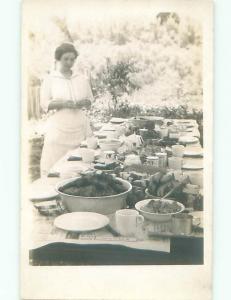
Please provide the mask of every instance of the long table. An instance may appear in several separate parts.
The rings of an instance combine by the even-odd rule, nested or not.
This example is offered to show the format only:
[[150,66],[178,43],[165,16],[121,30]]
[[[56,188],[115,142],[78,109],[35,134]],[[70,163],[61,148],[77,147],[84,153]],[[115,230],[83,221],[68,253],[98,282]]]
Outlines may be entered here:
[[[30,242],[30,263],[33,265],[97,265],[142,264],[203,264],[203,234],[194,234],[188,238],[174,237],[170,238],[156,237],[151,237],[147,234],[147,228],[152,225],[147,222],[143,225],[146,233],[142,232],[140,237],[136,238],[131,238],[115,237],[107,227],[97,231],[85,234],[75,234],[56,228],[53,224],[55,217],[51,216],[48,217],[40,215],[31,202],[27,202],[27,211],[32,217],[32,228]],[[74,151],[70,151],[55,164],[51,171],[60,173],[61,177],[66,173],[69,168],[77,173],[88,169],[90,165],[79,161],[68,161],[67,159]],[[47,184],[53,186],[63,178],[46,178]],[[201,164],[204,160],[201,158],[184,158],[184,162],[195,162]],[[193,136],[198,135],[198,130],[196,122],[193,119],[192,122],[195,126],[192,133]],[[109,215],[110,226],[115,229],[114,215]]]

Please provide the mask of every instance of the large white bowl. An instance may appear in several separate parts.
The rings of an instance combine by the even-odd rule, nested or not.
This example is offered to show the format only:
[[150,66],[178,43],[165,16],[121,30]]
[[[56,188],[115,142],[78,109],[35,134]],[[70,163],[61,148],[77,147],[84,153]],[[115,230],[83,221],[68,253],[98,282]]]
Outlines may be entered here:
[[63,203],[67,209],[71,212],[76,212],[80,211],[85,212],[94,212],[106,215],[111,214],[116,212],[116,210],[122,209],[126,207],[126,200],[128,193],[132,190],[132,185],[128,181],[118,178],[117,178],[123,185],[126,189],[126,191],[122,193],[114,195],[109,196],[95,197],[89,197],[69,195],[64,193],[60,191],[60,188],[65,186],[65,185],[74,181],[80,177],[70,178],[62,181],[57,184],[55,188],[61,197]]
[[141,209],[141,207],[142,207],[152,200],[157,201],[161,200],[159,199],[146,199],[141,201],[140,201],[135,204],[135,208],[139,211],[141,215],[143,215],[145,219],[155,222],[169,222],[171,219],[172,215],[174,215],[180,213],[185,209],[184,205],[176,201],[167,199],[163,199],[160,201],[164,201],[170,203],[177,202],[178,205],[181,206],[181,210],[177,212],[173,213],[162,214],[146,212]]

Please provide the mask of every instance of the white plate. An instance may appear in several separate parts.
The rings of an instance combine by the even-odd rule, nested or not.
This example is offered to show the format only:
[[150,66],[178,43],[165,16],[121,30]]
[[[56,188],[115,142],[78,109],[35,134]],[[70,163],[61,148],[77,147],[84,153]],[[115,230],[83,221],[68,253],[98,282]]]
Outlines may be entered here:
[[181,124],[190,124],[193,122],[189,120],[177,120],[176,123]]
[[182,169],[189,170],[202,170],[203,169],[203,165],[199,165],[191,163],[185,163],[182,167]]
[[198,138],[197,137],[189,136],[185,135],[187,136],[182,136],[179,138],[179,142],[185,144],[191,144],[196,143],[198,142]]
[[68,231],[80,232],[96,230],[104,227],[109,224],[109,218],[105,216],[97,213],[89,212],[74,212],[65,214],[62,215],[57,217],[54,221],[54,225],[59,228]]
[[55,184],[61,179],[59,178],[40,178],[32,183],[30,187],[29,194],[29,199],[34,200],[38,200],[42,201],[47,199],[51,199],[56,197],[59,195],[58,194],[55,190]]
[[113,117],[110,121],[110,123],[120,124],[125,122],[127,119],[119,118],[117,118]]
[[199,156],[203,156],[203,150],[202,148],[192,147],[188,148],[186,147],[184,152],[184,156],[190,156],[188,157]]

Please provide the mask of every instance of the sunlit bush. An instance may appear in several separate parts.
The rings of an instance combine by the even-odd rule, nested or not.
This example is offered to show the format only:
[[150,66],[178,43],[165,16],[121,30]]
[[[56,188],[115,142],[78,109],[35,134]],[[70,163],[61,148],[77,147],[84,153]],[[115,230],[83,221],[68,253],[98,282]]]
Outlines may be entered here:
[[202,78],[202,36],[200,24],[188,18],[174,14],[161,20],[153,14],[153,18],[134,22],[125,21],[105,23],[101,22],[94,24],[81,23],[77,20],[50,19],[43,29],[40,23],[38,28],[32,26],[29,38],[30,44],[29,70],[32,78],[31,82],[38,84],[44,73],[55,65],[53,55],[56,46],[67,39],[72,39],[80,54],[75,67],[81,72],[89,73],[95,100],[92,111],[92,115],[104,114],[127,115],[138,113],[138,107],[148,109],[152,108],[155,113],[180,117],[187,115],[191,116],[197,112],[201,115],[203,101]]

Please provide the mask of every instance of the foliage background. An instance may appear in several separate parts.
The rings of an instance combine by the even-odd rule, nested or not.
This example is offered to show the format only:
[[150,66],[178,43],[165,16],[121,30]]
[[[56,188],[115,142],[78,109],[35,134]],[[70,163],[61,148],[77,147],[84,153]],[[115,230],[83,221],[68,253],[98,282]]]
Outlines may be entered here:
[[39,103],[39,88],[44,74],[54,68],[54,50],[60,44],[67,41],[73,43],[80,54],[75,65],[77,71],[85,74],[90,80],[95,100],[89,116],[94,120],[107,121],[111,116],[126,117],[149,114],[171,118],[192,118],[198,121],[201,134],[201,144],[203,144],[203,112],[202,107],[203,103],[202,74],[202,31],[200,23],[196,18],[191,18],[185,15],[165,12],[160,13],[150,11],[144,15],[140,14],[134,15],[128,12],[126,16],[121,16],[121,12],[102,16],[95,11],[82,15],[77,10],[72,12],[54,12],[54,16],[43,14],[37,18],[32,14],[28,34],[28,41],[29,107],[28,111],[30,122],[31,140],[30,173],[33,181],[41,175],[39,165],[43,143],[43,137],[34,133],[39,132],[40,124],[43,132],[43,121],[48,117],[41,110]]
[[92,109],[92,113],[96,118],[113,115],[124,117],[137,114],[153,113],[167,117],[179,118],[190,117],[202,120],[202,99],[203,95],[202,84],[202,32],[200,24],[197,20],[184,15],[178,15],[174,13],[152,13],[144,17],[136,18],[121,18],[117,17],[108,19],[92,18],[82,20],[74,16],[66,18],[63,14],[47,18],[45,22],[31,22],[29,36],[29,62],[30,86],[40,85],[43,75],[54,67],[54,50],[61,42],[68,41],[74,43],[80,54],[75,65],[77,70],[89,76],[96,102]]

